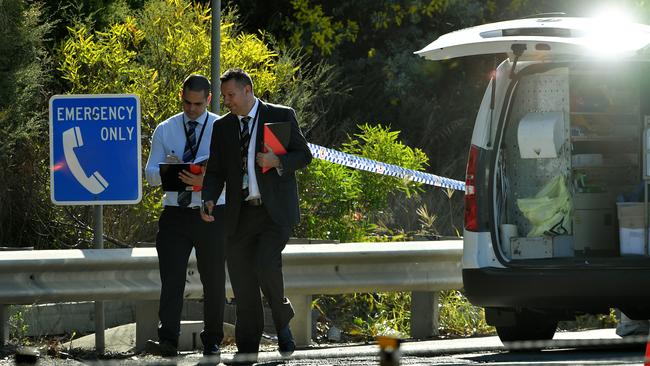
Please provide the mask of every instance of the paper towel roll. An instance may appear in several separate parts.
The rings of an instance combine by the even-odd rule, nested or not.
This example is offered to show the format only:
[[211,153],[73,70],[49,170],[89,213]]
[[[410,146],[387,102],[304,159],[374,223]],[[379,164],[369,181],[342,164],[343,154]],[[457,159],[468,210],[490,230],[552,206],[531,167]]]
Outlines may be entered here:
[[517,132],[517,136],[521,159],[550,158],[557,158],[561,147],[564,142],[564,116],[563,112],[529,112],[520,120]]

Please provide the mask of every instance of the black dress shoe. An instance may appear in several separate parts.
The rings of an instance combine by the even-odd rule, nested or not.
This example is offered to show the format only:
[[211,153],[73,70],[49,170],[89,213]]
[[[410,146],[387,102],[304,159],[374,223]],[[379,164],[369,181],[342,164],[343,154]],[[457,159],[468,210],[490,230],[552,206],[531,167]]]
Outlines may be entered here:
[[257,362],[257,357],[258,357],[257,353],[248,353],[236,352],[231,360],[224,360],[224,364],[228,365],[245,366],[250,366]]
[[289,325],[286,326],[279,330],[277,334],[278,338],[278,351],[283,357],[287,357],[291,355],[295,350],[295,342],[290,329]]
[[219,343],[215,335],[203,330],[200,335],[201,340],[204,346],[203,351],[203,356],[209,356],[210,360],[215,362],[216,364],[220,363],[220,359],[221,351],[219,347]]
[[164,357],[176,357],[178,354],[177,346],[168,340],[162,340],[158,342],[151,340],[147,340],[145,347],[145,352],[147,353]]
[[214,344],[210,346],[204,346],[203,353],[203,355],[207,356],[211,356],[220,355],[221,353],[221,351],[218,345]]

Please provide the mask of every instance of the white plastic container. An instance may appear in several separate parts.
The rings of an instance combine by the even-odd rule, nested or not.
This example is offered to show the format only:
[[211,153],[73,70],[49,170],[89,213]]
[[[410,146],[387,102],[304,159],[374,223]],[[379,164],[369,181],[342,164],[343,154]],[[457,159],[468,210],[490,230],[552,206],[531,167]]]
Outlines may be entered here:
[[645,247],[643,241],[644,213],[643,215],[644,205],[645,204],[637,202],[617,202],[617,208],[619,227],[620,255],[645,255]]
[[[620,243],[620,255],[644,255],[643,234],[643,229],[639,228],[635,229],[619,227]],[[650,229],[649,232],[650,235]]]

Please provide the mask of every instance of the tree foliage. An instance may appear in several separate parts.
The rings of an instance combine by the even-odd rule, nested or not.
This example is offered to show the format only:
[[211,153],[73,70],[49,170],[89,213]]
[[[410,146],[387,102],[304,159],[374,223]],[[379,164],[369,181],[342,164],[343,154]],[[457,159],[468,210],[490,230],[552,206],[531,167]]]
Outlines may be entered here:
[[345,21],[340,20],[336,21],[330,16],[325,15],[321,5],[315,5],[311,6],[309,0],[291,0],[291,5],[293,9],[293,19],[286,19],[284,26],[290,33],[289,40],[292,45],[298,47],[303,47],[309,54],[320,53],[325,56],[331,55],[334,50],[341,42],[346,41],[354,42],[359,29],[357,22],[349,19]]
[[0,172],[0,184],[3,188],[0,192],[0,246],[36,246],[45,234],[34,227],[33,222],[39,220],[45,224],[49,218],[49,197],[38,194],[49,184],[47,171],[41,167],[48,167],[46,91],[51,81],[49,73],[50,59],[45,46],[45,40],[52,25],[41,11],[40,3],[29,4],[25,1],[20,0],[4,2],[0,8],[0,26],[3,30],[0,34]]

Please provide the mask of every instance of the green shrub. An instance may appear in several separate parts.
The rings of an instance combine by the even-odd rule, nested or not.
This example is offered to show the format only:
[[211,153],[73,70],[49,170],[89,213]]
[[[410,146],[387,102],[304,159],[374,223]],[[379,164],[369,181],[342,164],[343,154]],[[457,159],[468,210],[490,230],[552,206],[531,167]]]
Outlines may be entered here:
[[345,332],[346,336],[353,340],[372,340],[379,335],[388,335],[400,338],[407,338],[410,331],[410,310],[411,294],[407,292],[382,292],[378,293],[362,293],[343,295],[321,295],[314,298],[313,306],[326,316],[328,323],[326,327],[335,326]]
[[29,330],[29,326],[26,321],[25,317],[26,317],[29,310],[27,306],[21,305],[14,305],[6,307],[10,315],[8,320],[9,332],[9,339],[18,344],[29,344],[29,341],[27,337],[27,334]]
[[558,324],[558,329],[561,330],[573,331],[589,329],[612,328],[617,326],[618,322],[615,309],[611,308],[608,314],[601,314],[597,315],[587,314],[578,315],[574,320],[568,321],[560,321]]
[[[389,335],[401,338],[408,338],[410,333],[411,311],[411,292],[380,292],[378,293],[362,293],[346,295],[322,295],[315,297],[314,307],[324,314],[328,323],[325,327],[335,326],[343,330],[349,338],[359,340],[371,340],[380,335]],[[445,336],[470,336],[495,334],[495,330],[485,322],[484,310],[470,304],[460,290],[439,291],[439,334]]]
[[448,291],[441,291],[439,300],[440,328],[441,334],[464,336],[495,334],[495,329],[486,323],[484,309],[471,304],[460,290],[450,290]]
[[[315,159],[307,168],[299,173],[302,220],[295,231],[296,236],[313,238],[334,239],[346,242],[369,240],[379,240],[374,234],[376,218],[388,207],[389,198],[392,194],[403,193],[409,196],[422,190],[419,183],[378,174],[349,168],[322,160]],[[398,165],[408,169],[421,170],[427,165],[427,158],[421,150],[408,147],[398,141],[399,131],[393,131],[381,125],[372,126],[367,124],[357,126],[362,131],[350,138],[340,149],[341,151],[386,163]]]
[[42,13],[42,3],[20,0],[4,1],[0,7],[0,26],[3,30],[0,34],[0,171],[6,172],[0,175],[0,229],[0,246],[10,246],[14,247],[37,246],[46,240],[42,229],[50,220],[49,196],[44,197],[40,195],[49,184],[48,157],[48,137],[46,89],[51,82],[49,71],[51,62],[45,46],[45,41],[52,26],[46,15]]

